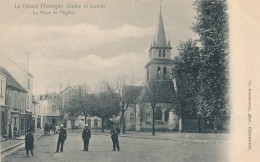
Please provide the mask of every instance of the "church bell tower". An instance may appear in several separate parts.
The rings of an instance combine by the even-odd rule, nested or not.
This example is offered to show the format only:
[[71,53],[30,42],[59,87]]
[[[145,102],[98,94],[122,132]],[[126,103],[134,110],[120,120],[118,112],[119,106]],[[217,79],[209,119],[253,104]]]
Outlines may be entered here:
[[157,29],[153,43],[151,45],[149,52],[149,61],[146,65],[145,67],[147,71],[147,81],[152,80],[171,80],[171,73],[173,60],[171,58],[171,50],[172,48],[169,40],[167,44],[164,28],[161,10],[160,8],[159,19]]

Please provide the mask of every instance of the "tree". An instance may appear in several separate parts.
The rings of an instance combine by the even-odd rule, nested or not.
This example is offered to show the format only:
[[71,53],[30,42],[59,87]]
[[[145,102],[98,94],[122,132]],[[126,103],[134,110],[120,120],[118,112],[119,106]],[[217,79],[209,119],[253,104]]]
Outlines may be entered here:
[[[180,126],[182,126],[182,122],[184,118],[188,117],[189,118],[196,118],[197,108],[198,103],[197,102],[197,94],[199,90],[200,78],[200,69],[201,65],[200,56],[200,51],[196,41],[189,39],[189,40],[185,42],[181,42],[178,48],[179,52],[179,55],[175,58],[174,63],[173,74],[176,81],[177,87],[176,103],[176,107],[174,110],[176,115],[177,114],[180,118]],[[182,131],[182,127],[180,127],[180,131]],[[199,132],[200,130],[200,125],[199,127]]]
[[198,99],[199,105],[197,115],[203,118],[214,118],[214,125],[216,129],[216,121],[218,117],[229,117],[229,108],[228,97],[229,93],[228,88],[229,82],[228,73],[229,75],[228,62],[228,55],[229,51],[228,46],[228,24],[227,7],[226,0],[216,0],[212,1],[208,0],[198,0],[193,4],[196,8],[197,12],[197,21],[194,25],[193,30],[199,35],[202,46],[201,55],[200,85]]
[[152,135],[155,135],[155,114],[156,104],[158,103],[158,99],[160,99],[156,96],[161,95],[161,89],[159,84],[157,84],[156,80],[154,80],[149,82],[148,83],[145,87],[145,90],[148,97],[148,99],[151,105],[152,111]]
[[148,102],[150,103],[152,110],[152,135],[155,135],[155,117],[156,105],[159,103],[168,103],[173,105],[174,101],[174,97],[175,93],[172,81],[170,80],[150,80],[145,84],[144,88],[141,93],[142,97],[141,101]]
[[118,75],[114,81],[115,82],[110,83],[106,82],[106,87],[109,93],[110,97],[113,102],[115,107],[121,112],[122,129],[122,133],[125,133],[125,112],[130,105],[133,104],[134,98],[137,98],[138,95],[135,89],[134,82],[135,82],[133,77],[130,79],[128,79],[126,75]]
[[74,122],[77,117],[82,114],[83,93],[83,87],[81,86],[77,86],[74,90],[69,99],[68,105],[65,110],[71,121],[71,126],[72,130],[75,124]]
[[89,93],[88,88],[86,85],[78,85],[75,89],[72,96],[71,97],[69,102],[70,104],[69,108],[66,109],[68,113],[69,115],[70,113],[70,117],[74,118],[79,116],[80,115],[84,115],[85,117],[85,123],[87,122],[86,120],[87,116],[91,115],[92,111],[95,107],[96,103],[95,99],[96,99],[94,95]]
[[59,110],[60,118],[63,124],[65,121],[66,109],[70,108],[69,107],[69,103],[72,93],[73,89],[70,87],[68,87],[65,89],[57,95],[57,96],[54,100],[55,103]]
[[100,91],[97,97],[98,97],[98,105],[97,105],[94,113],[92,113],[96,116],[100,117],[102,120],[102,132],[104,132],[104,121],[115,115],[118,115],[119,113],[119,109],[117,109],[114,105],[116,104],[112,102],[114,101],[112,100],[111,100],[109,92],[105,91],[101,92]]

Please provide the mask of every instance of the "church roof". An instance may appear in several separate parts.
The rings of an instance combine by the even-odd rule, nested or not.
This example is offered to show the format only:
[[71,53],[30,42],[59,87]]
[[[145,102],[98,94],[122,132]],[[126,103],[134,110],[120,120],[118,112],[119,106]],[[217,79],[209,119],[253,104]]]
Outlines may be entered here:
[[161,103],[170,103],[174,102],[176,93],[174,87],[172,80],[153,80],[155,81],[151,81],[147,82],[146,86],[142,89],[142,91],[139,96],[138,99],[140,102],[151,102],[152,99],[152,102]]
[[160,9],[159,18],[158,26],[157,28],[156,39],[153,46],[156,47],[169,47],[169,45],[167,45],[165,34],[163,22],[161,11]]
[[127,85],[129,86],[125,86],[125,96],[126,100],[131,101],[129,102],[134,103],[136,102],[139,95],[143,87],[144,86],[131,86]]
[[2,71],[7,77],[6,82],[8,87],[11,87],[17,89],[18,91],[27,92],[27,90],[21,86],[9,72],[4,68],[0,66],[0,71]]

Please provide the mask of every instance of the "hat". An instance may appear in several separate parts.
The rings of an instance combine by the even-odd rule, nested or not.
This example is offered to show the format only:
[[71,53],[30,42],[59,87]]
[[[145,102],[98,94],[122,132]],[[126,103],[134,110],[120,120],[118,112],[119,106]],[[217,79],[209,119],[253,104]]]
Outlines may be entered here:
[[87,124],[84,126],[88,126],[88,122]]
[[61,124],[61,128],[62,127],[65,125]]

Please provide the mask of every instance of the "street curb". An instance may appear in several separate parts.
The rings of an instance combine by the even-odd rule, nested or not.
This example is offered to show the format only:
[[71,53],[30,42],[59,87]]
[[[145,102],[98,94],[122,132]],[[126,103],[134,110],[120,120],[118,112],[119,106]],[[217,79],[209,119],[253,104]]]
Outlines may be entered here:
[[9,147],[3,150],[1,150],[1,154],[2,154],[10,150],[23,144],[24,143],[26,142],[23,141],[19,143]]
[[[4,153],[13,149],[25,143],[24,139],[22,142],[18,143],[3,150],[1,150],[0,154],[3,155],[3,153]],[[42,136],[42,135],[43,134],[39,133],[34,136],[35,138],[36,139]],[[2,156],[1,158],[3,158]]]

